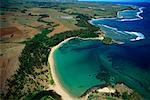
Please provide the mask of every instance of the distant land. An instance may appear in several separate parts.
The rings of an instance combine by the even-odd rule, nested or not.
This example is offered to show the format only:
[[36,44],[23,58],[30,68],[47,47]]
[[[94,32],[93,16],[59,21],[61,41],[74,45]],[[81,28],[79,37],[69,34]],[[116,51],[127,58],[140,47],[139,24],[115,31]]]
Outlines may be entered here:
[[59,3],[64,2],[66,3],[69,2],[67,3],[72,2],[78,2],[78,0],[11,0],[14,1],[19,1],[17,2],[24,1],[29,1],[42,2],[57,2]]

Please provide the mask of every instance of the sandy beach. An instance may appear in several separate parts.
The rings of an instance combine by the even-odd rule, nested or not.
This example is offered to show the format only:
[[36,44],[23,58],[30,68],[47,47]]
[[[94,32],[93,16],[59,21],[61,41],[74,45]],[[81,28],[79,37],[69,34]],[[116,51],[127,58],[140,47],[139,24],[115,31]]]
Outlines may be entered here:
[[54,81],[54,85],[55,84],[53,87],[49,87],[52,89],[62,96],[62,99],[65,100],[73,100],[78,99],[72,96],[68,94],[70,93],[66,93],[68,92],[62,87],[58,78],[55,71],[54,59],[53,58],[54,51],[58,48],[60,47],[58,46],[60,46],[64,43],[70,40],[71,39],[73,38],[69,38],[65,40],[57,45],[51,49],[50,55],[48,59],[48,60],[50,64],[51,71],[52,77]]
[[73,37],[66,39],[57,45],[52,48],[50,54],[50,55],[48,59],[50,66],[52,77],[54,81],[55,86],[54,84],[54,86],[50,86],[50,89],[52,89],[62,96],[62,99],[65,100],[80,100],[78,99],[83,100],[85,100],[86,97],[79,98],[75,97],[74,97],[70,95],[69,94],[62,86],[59,80],[55,71],[55,66],[53,56],[55,50],[57,49],[63,44],[67,42],[72,39],[77,38],[85,40],[91,40],[89,39],[94,40],[102,40],[102,38],[101,37],[91,38],[82,38],[76,37]]
[[[61,95],[63,100],[87,100],[88,96],[92,93],[93,90],[92,90],[84,96],[82,97],[75,97],[69,94],[61,84],[61,83],[58,78],[55,70],[55,66],[53,57],[54,55],[55,50],[57,49],[63,44],[67,42],[72,39],[76,38],[84,40],[102,40],[103,38],[104,37],[89,38],[88,38],[73,37],[66,39],[57,45],[52,48],[48,59],[50,65],[51,73],[52,77],[54,81],[54,85],[50,85],[49,90],[53,90],[60,95]],[[107,87],[106,85],[106,87],[95,89],[100,93],[114,93],[115,91],[115,89],[111,87]]]

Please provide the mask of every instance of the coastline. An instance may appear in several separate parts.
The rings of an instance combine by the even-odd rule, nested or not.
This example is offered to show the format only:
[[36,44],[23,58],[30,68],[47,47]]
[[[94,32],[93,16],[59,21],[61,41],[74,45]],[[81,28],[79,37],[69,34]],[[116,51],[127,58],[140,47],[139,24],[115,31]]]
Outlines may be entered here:
[[50,89],[52,89],[62,96],[62,99],[65,100],[75,100],[80,99],[81,100],[85,100],[86,96],[86,95],[81,97],[77,97],[79,98],[70,95],[61,84],[61,83],[58,78],[57,74],[55,70],[55,66],[54,62],[55,62],[53,58],[55,50],[57,49],[62,45],[72,39],[79,38],[77,39],[88,40],[101,40],[104,38],[102,37],[90,38],[86,38],[74,37],[70,37],[72,38],[68,38],[63,41],[57,45],[51,48],[50,54],[48,59],[48,63],[49,61],[51,71],[52,77],[54,81],[54,86],[50,86],[49,90]]
[[[48,57],[48,61],[50,64],[51,72],[53,80],[54,80],[54,84],[55,84],[54,86],[50,86],[50,89],[52,89],[62,96],[62,99],[65,100],[76,100],[80,99],[81,100],[85,100],[86,97],[87,99],[87,95],[92,92],[92,91],[94,88],[95,87],[90,87],[92,88],[86,91],[85,92],[84,94],[79,97],[75,97],[70,95],[61,84],[60,80],[59,80],[55,70],[55,66],[53,57],[54,55],[55,50],[57,49],[62,45],[72,39],[76,38],[84,40],[103,40],[104,38],[104,37],[88,38],[81,38],[77,36],[78,37],[74,37],[68,38],[61,42],[57,45],[53,47],[52,48],[50,52],[49,59]],[[116,19],[118,18],[118,14],[117,12],[117,17],[111,18],[101,18],[95,19],[93,18],[87,22],[91,23],[90,24],[94,25],[93,22],[94,21],[105,19]],[[144,8],[142,7],[139,8],[139,13],[138,11],[136,16],[140,18],[141,17],[139,17],[142,12],[140,11]],[[140,37],[139,34],[138,34],[134,32],[129,33],[130,32],[124,31],[126,32],[129,34],[133,33],[138,36],[135,40],[140,40],[139,37]],[[96,89],[97,87],[97,89],[101,87],[97,86]],[[104,86],[103,88],[107,87],[108,86]],[[134,41],[133,38],[132,41]],[[120,44],[122,44],[121,41]],[[119,10],[118,12],[120,12]],[[137,16],[138,14],[139,16]]]
[[[118,18],[122,19],[119,21],[131,21],[142,20],[143,18],[143,17],[139,15],[143,13],[143,11],[144,7],[138,7],[137,6],[138,10],[135,16],[138,18],[125,19],[124,20],[123,16],[119,16],[120,10],[117,14],[117,18]],[[120,11],[122,12],[131,11],[129,10],[123,10],[125,11]]]
[[[127,19],[123,18],[123,16],[120,16],[119,13],[122,12],[131,11],[129,10],[118,11],[117,13],[117,17],[111,18],[99,18],[95,19],[93,17],[92,19],[88,21],[91,25],[96,25],[92,22],[101,20],[106,19],[106,20],[109,19],[115,19],[122,22],[125,21],[129,21],[142,20],[143,18],[143,17],[139,15],[143,13],[143,9],[146,7],[142,7],[130,5],[132,8],[132,6],[137,8],[135,9],[139,11],[136,12],[136,15],[134,15],[138,18],[133,18],[129,19],[131,18]],[[141,32],[129,31],[124,30],[126,31],[120,31],[116,28],[103,24],[102,26],[104,26],[119,32],[121,32],[125,34],[128,34],[138,36],[135,38],[130,39],[131,42],[134,41],[145,39],[145,38],[144,34],[140,33]],[[125,43],[120,41],[118,44],[123,44]],[[102,31],[105,33],[105,32],[103,29]]]
[[[143,13],[143,11],[144,7],[141,7],[133,5],[128,5],[126,6],[131,6],[132,7],[137,9],[135,10],[138,10],[135,16],[139,18],[128,19],[124,19],[123,16],[118,15],[120,14],[120,12],[132,11],[130,10],[126,10],[118,11],[116,15],[116,17],[108,18],[95,18],[97,19],[93,18],[90,20],[88,22],[93,25],[93,21],[96,21],[106,19],[122,19],[119,21],[130,21],[139,20],[143,19],[143,17],[139,15],[142,13]],[[123,6],[125,6],[124,4]]]
[[[65,89],[62,85],[59,79],[58,78],[57,74],[55,70],[55,66],[54,62],[55,62],[53,58],[55,50],[59,48],[62,45],[72,39],[79,38],[77,39],[88,40],[97,40],[99,39],[100,41],[100,38],[86,38],[74,37],[70,37],[72,38],[68,38],[63,41],[57,45],[51,48],[51,51],[48,59],[49,65],[50,63],[51,74],[54,81],[54,85],[52,86],[51,84],[48,90],[53,90],[60,95],[61,95],[62,100],[87,100],[87,99],[93,92],[94,94],[96,90],[98,94],[99,93],[105,94],[110,93],[115,93],[117,89],[112,87],[108,85],[104,85],[102,86],[100,85],[94,86],[85,91],[80,97],[77,97],[73,96],[66,90]],[[122,83],[119,83],[115,86],[119,85],[122,86],[126,86],[124,87],[122,87],[122,89],[126,89],[125,88],[127,86]],[[130,91],[132,90],[133,91],[132,89],[128,88],[129,92]]]
[[[74,100],[79,99],[84,100],[91,91],[92,89],[93,91],[93,87],[90,87],[92,88],[86,91],[85,92],[80,98],[75,97],[70,95],[61,84],[60,80],[58,78],[57,74],[55,70],[55,64],[54,64],[55,62],[53,58],[55,50],[57,49],[63,44],[67,42],[72,39],[76,38],[84,40],[103,40],[104,38],[104,36],[100,36],[102,37],[90,38],[86,38],[74,37],[68,38],[63,41],[57,45],[51,48],[50,54],[48,59],[48,63],[49,61],[51,71],[52,77],[54,81],[54,86],[50,86],[49,90],[50,89],[52,89],[62,96],[62,99],[67,100]],[[94,21],[105,19],[116,19],[116,17],[114,18],[101,18],[95,19],[93,18],[87,22],[91,23],[90,24],[94,25],[93,22]],[[99,86],[96,88],[100,88]]]
[[69,94],[62,86],[56,74],[54,61],[53,56],[56,49],[57,49],[63,44],[72,39],[73,38],[70,38],[66,39],[57,45],[52,48],[50,52],[50,57],[49,55],[48,62],[49,62],[51,71],[52,77],[54,81],[54,86],[49,88],[52,89],[62,96],[62,99],[65,100],[72,100],[76,99],[76,98],[70,95]]

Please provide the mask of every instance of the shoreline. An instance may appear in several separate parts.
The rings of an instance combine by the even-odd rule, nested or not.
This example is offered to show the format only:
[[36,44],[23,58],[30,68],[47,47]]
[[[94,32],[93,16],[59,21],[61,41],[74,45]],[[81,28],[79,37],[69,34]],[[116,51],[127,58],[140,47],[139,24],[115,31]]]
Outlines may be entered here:
[[[143,11],[144,7],[138,7],[138,11],[137,11],[135,16],[138,18],[134,18],[124,19],[122,15],[121,17],[122,17],[120,21],[131,21],[142,20],[143,18],[143,17],[139,15],[143,13]],[[120,12],[118,12],[117,15],[118,18],[120,18],[119,15]],[[129,11],[131,10],[126,10],[124,11],[120,11],[123,12]]]
[[52,48],[50,52],[49,58],[48,59],[48,63],[49,61],[51,71],[52,77],[54,81],[54,86],[50,86],[49,90],[50,89],[52,89],[62,96],[62,99],[65,100],[74,100],[78,99],[83,100],[86,98],[86,95],[81,97],[82,96],[78,97],[75,97],[69,94],[61,84],[60,80],[58,78],[57,74],[55,70],[55,63],[54,65],[55,62],[53,58],[55,50],[57,49],[62,45],[72,39],[79,38],[77,39],[88,40],[101,40],[104,38],[102,37],[90,38],[86,38],[74,37],[70,37],[72,38],[68,38],[61,42],[57,45],[53,47]]
[[[69,41],[73,39],[74,39],[78,38],[76,39],[89,40],[100,40],[102,39],[98,37],[96,38],[85,38],[75,37],[72,37],[68,38],[61,42],[57,45],[51,48],[50,54],[48,58],[48,61],[50,65],[51,72],[52,78],[54,81],[54,85],[50,85],[49,89],[47,90],[53,90],[60,95],[61,95],[62,100],[87,100],[88,96],[94,92],[97,91],[100,93],[115,93],[116,90],[114,90],[116,89],[110,86],[105,84],[101,86],[102,85],[99,85],[93,86],[85,91],[81,96],[77,97],[71,95],[62,85],[59,79],[58,78],[57,74],[55,70],[55,64],[54,64],[55,62],[53,58],[55,50],[59,48],[60,46]],[[118,83],[116,84],[125,85],[122,83]]]
[[[117,17],[111,18],[98,18],[96,19],[92,18],[92,19],[88,21],[91,25],[96,25],[92,22],[95,21],[97,21],[105,19],[107,20],[108,19],[115,19],[122,22],[125,21],[132,21],[145,19],[141,16],[139,15],[141,14],[145,11],[142,10],[146,7],[141,7],[135,6],[137,11],[135,16],[139,18],[135,18],[127,19],[121,18],[119,17],[119,13],[122,12],[131,11],[129,10],[118,11],[117,13]],[[145,39],[145,38],[144,34],[143,34],[139,32],[132,31],[128,31],[124,30],[126,31],[120,31],[121,32],[125,32],[123,33],[134,35],[138,37],[131,39],[130,38],[131,43],[132,41],[136,41],[140,40]],[[106,26],[117,31],[119,31],[118,29],[104,24],[101,25]],[[119,44],[124,44],[124,42],[119,41],[118,45]],[[103,29],[102,31],[105,33]],[[121,17],[123,17],[122,15]]]
[[59,94],[60,94],[63,100],[73,100],[76,98],[70,95],[69,94],[63,87],[60,82],[56,74],[54,60],[53,58],[55,50],[57,49],[63,44],[72,39],[73,38],[69,38],[67,39],[66,39],[57,45],[53,47],[52,48],[50,52],[50,54],[48,59],[49,65],[50,63],[51,74],[54,81],[54,86],[49,88],[52,89]]
[[129,21],[142,20],[143,18],[143,17],[139,15],[142,14],[144,11],[143,10],[145,7],[136,6],[130,5],[128,5],[132,7],[132,6],[137,8],[135,9],[139,11],[136,12],[136,15],[134,15],[138,18],[134,18],[124,19],[123,16],[120,16],[120,12],[132,11],[130,10],[126,10],[118,11],[116,15],[116,17],[108,18],[98,18],[94,19],[96,18],[91,18],[88,22],[93,25],[94,25],[93,22],[94,21],[96,21],[106,19],[119,19],[121,21]]
[[[70,95],[61,84],[60,80],[59,80],[55,70],[55,64],[54,64],[55,62],[53,58],[55,50],[57,49],[62,45],[72,39],[76,38],[84,40],[103,40],[104,38],[104,36],[92,38],[81,38],[77,36],[78,37],[71,37],[64,40],[55,46],[51,48],[50,54],[48,58],[48,63],[49,61],[51,71],[52,77],[54,81],[54,86],[49,86],[51,87],[48,89],[53,89],[55,91],[59,94],[61,95],[62,99],[67,100],[74,100],[79,99],[84,100],[91,91],[92,93],[92,90],[96,88],[96,89],[101,88],[102,88],[102,87],[96,86],[97,87],[92,87],[86,91],[79,97],[78,98]],[[116,19],[116,17],[114,18],[100,18],[96,19],[92,18],[91,20],[88,20],[89,23],[93,25],[94,25],[93,22],[94,21],[95,21],[103,19]],[[102,86],[104,87],[108,87],[106,86]]]

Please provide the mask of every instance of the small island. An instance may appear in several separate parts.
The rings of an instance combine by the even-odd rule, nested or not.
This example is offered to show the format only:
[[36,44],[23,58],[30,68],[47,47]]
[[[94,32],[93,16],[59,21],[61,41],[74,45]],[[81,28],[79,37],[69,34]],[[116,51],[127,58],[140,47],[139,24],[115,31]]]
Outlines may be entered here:
[[105,44],[109,44],[108,45],[113,43],[112,39],[108,37],[103,37],[105,38],[101,41]]

